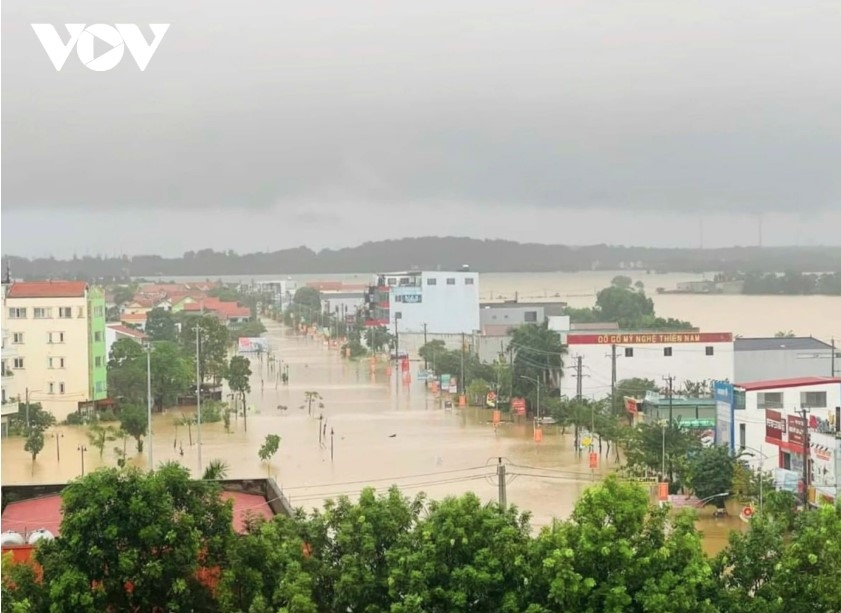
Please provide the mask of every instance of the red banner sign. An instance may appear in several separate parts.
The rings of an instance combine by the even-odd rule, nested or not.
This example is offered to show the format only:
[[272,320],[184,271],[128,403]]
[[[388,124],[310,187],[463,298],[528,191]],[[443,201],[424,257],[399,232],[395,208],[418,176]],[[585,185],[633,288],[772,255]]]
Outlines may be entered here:
[[526,415],[526,403],[525,399],[521,398],[511,398],[511,407],[513,412],[518,415]]
[[803,417],[794,415],[787,416],[788,434],[788,442],[802,447],[805,443],[806,422]]
[[766,438],[781,441],[786,430],[786,423],[782,415],[779,411],[771,410],[766,409]]
[[638,344],[666,344],[705,343],[726,343],[734,341],[732,333],[655,333],[633,334],[604,334],[600,335],[584,334],[570,334],[566,337],[569,345],[580,344],[619,344],[623,345]]

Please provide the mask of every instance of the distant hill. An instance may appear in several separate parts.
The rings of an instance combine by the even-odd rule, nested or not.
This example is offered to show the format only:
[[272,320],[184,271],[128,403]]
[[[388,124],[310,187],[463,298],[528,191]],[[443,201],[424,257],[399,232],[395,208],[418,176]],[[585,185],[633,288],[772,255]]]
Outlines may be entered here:
[[601,270],[617,270],[630,265],[654,272],[698,272],[713,271],[736,272],[841,272],[841,247],[736,248],[716,249],[666,249],[601,245],[577,247],[455,237],[425,237],[369,242],[355,247],[336,250],[325,249],[319,252],[303,247],[266,253],[238,254],[231,251],[219,252],[209,249],[186,253],[180,258],[165,258],[155,255],[112,257],[87,257],[62,260],[51,258],[26,259],[10,255],[4,257],[4,266],[9,263],[14,277],[41,278],[117,279],[129,277],[170,276],[184,275],[212,277],[226,275],[356,273],[418,268],[429,269],[457,267],[466,264],[477,272],[533,272]]

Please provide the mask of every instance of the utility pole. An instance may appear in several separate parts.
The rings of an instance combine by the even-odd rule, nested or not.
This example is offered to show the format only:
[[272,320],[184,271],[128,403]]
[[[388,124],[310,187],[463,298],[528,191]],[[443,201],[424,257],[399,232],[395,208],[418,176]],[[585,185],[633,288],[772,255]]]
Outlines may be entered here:
[[506,468],[502,461],[501,456],[498,459],[497,473],[498,479],[498,499],[501,510],[505,510],[507,503],[506,480]]
[[673,420],[673,385],[674,377],[670,375],[668,377],[664,377],[664,380],[667,381],[668,385],[669,413],[669,426],[671,427]]
[[808,493],[810,477],[810,468],[809,464],[810,454],[810,439],[808,419],[808,409],[802,408],[795,412],[803,419],[804,436],[802,460],[803,464],[803,504],[804,511],[809,510]]
[[835,378],[836,372],[836,368],[835,364],[836,356],[836,347],[835,340],[833,337],[831,340],[832,353],[831,354],[831,372],[830,376]]
[[27,432],[30,427],[30,400],[29,389],[27,386],[25,390],[25,394],[26,402],[25,400],[26,410],[26,420]]
[[334,430],[331,426],[331,430],[330,435],[331,435],[330,442],[331,464],[333,462],[334,456]]
[[615,391],[617,380],[617,348],[616,344],[612,344],[611,349],[611,412],[616,414]]
[[464,395],[466,393],[464,381],[465,352],[465,333],[461,332],[461,367],[460,382],[461,395]]
[[583,359],[580,355],[576,357],[576,397],[579,402],[582,398],[583,392],[582,365]]
[[[423,324],[424,336],[424,346],[426,346],[427,342],[427,324],[425,323]],[[425,356],[424,358],[424,370],[427,370],[428,368],[427,358]]]
[[147,439],[149,462],[149,469],[151,472],[154,468],[153,459],[152,430],[152,406],[153,404],[151,388],[151,343],[149,343],[146,348],[147,354]]
[[395,311],[394,327],[395,349],[395,353],[394,357],[395,363],[395,392],[399,394],[400,369],[402,366],[399,355],[399,341],[397,317],[397,313]]
[[198,455],[198,461],[199,475],[202,475],[202,454],[201,431],[201,389],[200,366],[200,326],[197,320],[196,327],[196,379],[197,419],[197,433]]

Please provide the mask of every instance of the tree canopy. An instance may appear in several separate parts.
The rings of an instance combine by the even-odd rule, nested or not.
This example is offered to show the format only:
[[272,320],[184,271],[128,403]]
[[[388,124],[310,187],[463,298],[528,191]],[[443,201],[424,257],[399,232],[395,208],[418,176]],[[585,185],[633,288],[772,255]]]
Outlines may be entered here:
[[[692,511],[652,507],[647,489],[612,477],[583,491],[569,520],[557,519],[532,536],[528,513],[480,501],[473,493],[429,502],[422,494],[410,499],[394,487],[380,494],[367,487],[354,502],[345,496],[325,503],[324,509],[271,519],[249,518],[245,535],[233,538],[231,504],[222,501],[217,483],[191,480],[185,469],[167,463],[154,473],[103,468],[73,482],[62,493],[64,512],[59,539],[39,545],[35,558],[43,568],[43,579],[30,567],[3,560],[3,610],[75,612],[150,610],[267,613],[277,612],[458,613],[485,611],[492,613],[806,613],[837,613],[841,608],[841,538],[841,504],[786,518],[784,513],[756,514],[747,532],[733,531],[728,547],[712,558],[704,554]],[[216,589],[208,588],[208,576],[216,577]]]

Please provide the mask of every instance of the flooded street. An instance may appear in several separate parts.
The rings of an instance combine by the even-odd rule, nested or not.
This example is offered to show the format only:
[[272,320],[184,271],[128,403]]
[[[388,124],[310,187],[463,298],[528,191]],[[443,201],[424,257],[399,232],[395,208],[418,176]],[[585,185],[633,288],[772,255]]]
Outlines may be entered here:
[[[230,478],[274,477],[294,506],[318,507],[324,498],[345,494],[353,496],[368,485],[382,490],[395,483],[409,496],[423,491],[433,498],[473,491],[486,501],[498,499],[496,468],[500,456],[507,467],[507,502],[531,513],[535,528],[549,523],[552,517],[568,517],[579,494],[601,473],[616,466],[603,455],[595,475],[589,470],[587,453],[575,454],[571,434],[562,435],[558,426],[546,426],[543,442],[534,443],[531,422],[501,424],[495,433],[489,410],[471,409],[444,410],[416,376],[418,364],[412,363],[413,380],[406,384],[381,363],[373,375],[367,360],[354,362],[340,358],[337,348],[329,348],[321,341],[301,336],[289,336],[279,324],[266,320],[272,351],[288,368],[289,384],[276,383],[276,374],[254,357],[247,431],[241,417],[231,423],[231,433],[225,433],[222,422],[202,425],[202,467],[214,459],[226,462]],[[103,455],[88,442],[83,427],[60,426],[47,435],[44,449],[33,464],[23,447],[22,437],[2,440],[2,479],[4,484],[64,482],[81,475],[83,461],[86,472],[117,461],[113,448],[123,441],[108,442]],[[183,464],[200,475],[196,428],[192,428],[192,446],[187,428],[174,426],[180,409],[153,416],[153,450],[155,463],[172,460]],[[718,551],[726,542],[726,533],[743,525],[737,516],[723,521],[710,518],[699,521],[709,551]],[[280,450],[268,465],[260,462],[257,453],[267,433],[282,436]],[[312,418],[303,407],[307,390],[317,392],[323,397],[321,410],[314,402]],[[129,462],[145,467],[149,456],[136,453],[133,439],[127,440]],[[83,444],[89,449],[83,454],[77,448]]]

